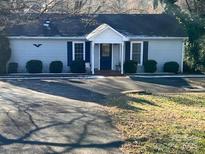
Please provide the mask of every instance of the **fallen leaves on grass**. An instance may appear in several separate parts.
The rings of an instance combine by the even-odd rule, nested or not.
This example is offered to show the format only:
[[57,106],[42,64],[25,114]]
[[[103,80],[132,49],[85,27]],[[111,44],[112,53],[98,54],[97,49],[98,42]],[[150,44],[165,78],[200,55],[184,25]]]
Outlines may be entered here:
[[124,137],[127,142],[122,148],[123,151],[127,153],[203,153],[205,150],[205,93],[191,93],[187,94],[173,94],[151,95],[140,95],[136,94],[117,97],[113,97],[107,105],[110,107],[108,109],[110,113],[115,119],[117,123],[117,127],[122,131]]

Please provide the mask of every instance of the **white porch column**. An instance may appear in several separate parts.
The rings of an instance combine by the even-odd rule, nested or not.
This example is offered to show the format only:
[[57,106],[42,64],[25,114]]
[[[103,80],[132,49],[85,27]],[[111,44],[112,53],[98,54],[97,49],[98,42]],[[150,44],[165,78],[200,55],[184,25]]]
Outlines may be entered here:
[[124,41],[121,45],[121,74],[124,74]]
[[94,69],[94,44],[95,46],[94,42],[91,42],[91,73],[94,75],[95,74]]

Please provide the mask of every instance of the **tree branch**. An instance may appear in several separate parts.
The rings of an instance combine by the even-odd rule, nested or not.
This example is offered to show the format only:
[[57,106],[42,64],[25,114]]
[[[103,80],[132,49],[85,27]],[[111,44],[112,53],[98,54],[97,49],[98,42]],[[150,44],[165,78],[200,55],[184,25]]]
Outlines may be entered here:
[[192,10],[188,1],[189,0],[185,0],[187,7],[190,13],[192,13]]

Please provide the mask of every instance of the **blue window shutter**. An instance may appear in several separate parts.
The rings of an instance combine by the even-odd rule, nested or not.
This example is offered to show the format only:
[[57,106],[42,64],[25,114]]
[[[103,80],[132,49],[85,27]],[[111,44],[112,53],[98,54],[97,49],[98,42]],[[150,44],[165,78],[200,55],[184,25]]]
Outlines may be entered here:
[[148,59],[148,43],[149,42],[145,41],[143,43],[143,65]]
[[89,41],[85,43],[85,60],[86,62],[90,62],[90,58],[91,48],[91,41],[90,43]]
[[72,42],[67,42],[67,65],[70,66],[72,62],[72,58],[73,60],[72,55],[72,48],[73,50]]
[[125,61],[130,60],[130,50],[131,44],[128,40],[126,43],[125,41]]

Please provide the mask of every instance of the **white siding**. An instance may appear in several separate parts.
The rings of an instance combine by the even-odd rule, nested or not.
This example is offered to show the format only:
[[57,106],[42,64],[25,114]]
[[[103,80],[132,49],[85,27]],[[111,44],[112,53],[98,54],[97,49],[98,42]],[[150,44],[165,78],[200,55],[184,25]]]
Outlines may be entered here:
[[152,59],[156,61],[157,61],[158,65],[158,72],[162,72],[163,70],[164,63],[168,62],[169,61],[173,61],[177,62],[180,66],[181,69],[182,56],[182,52],[183,42],[182,40],[149,40],[148,55],[148,59]]
[[[37,60],[41,60],[43,63],[43,72],[49,72],[49,64],[53,61],[59,60],[63,62],[64,67],[62,71],[67,72],[70,70],[67,66],[67,42],[73,40],[42,40],[28,39],[30,40],[22,39],[23,40],[17,39],[11,39],[10,43],[11,43],[12,54],[10,62],[16,62],[20,65],[18,71],[21,72],[26,72],[26,68],[25,67],[27,62],[32,59]],[[158,70],[159,72],[163,71],[163,66],[165,62],[171,61],[175,61],[179,63],[179,64],[181,68],[182,55],[183,41],[181,40],[146,40],[149,42],[148,53],[148,58],[156,60],[158,64]],[[114,45],[113,49],[113,69],[117,68],[115,67],[120,61],[120,57],[121,57],[119,45]],[[95,55],[94,59],[95,63],[95,69],[99,69],[100,67],[100,57],[99,44],[95,44]],[[109,44],[111,40],[110,40],[105,36],[109,34],[103,33],[102,35],[106,38],[108,39]],[[38,47],[36,47],[32,44],[42,44],[42,46]],[[112,41],[116,39],[116,40],[120,38],[112,38]],[[119,37],[119,36],[115,34],[116,36],[113,37]]]
[[109,43],[107,44],[112,43],[119,43],[123,42],[123,37],[118,34],[112,30],[111,29],[107,29],[105,30],[94,38],[91,40],[94,41],[96,43]]
[[[49,64],[53,61],[59,60],[63,62],[64,67],[63,70],[64,72],[68,72],[67,63],[67,40],[22,40],[12,39],[10,42],[12,51],[11,62],[16,62],[19,64],[19,68],[18,71],[21,72],[26,72],[26,67],[25,69],[26,64],[28,61],[33,59],[36,60],[41,60],[43,63],[43,72],[49,72]],[[39,47],[36,47],[32,44],[43,44]]]

